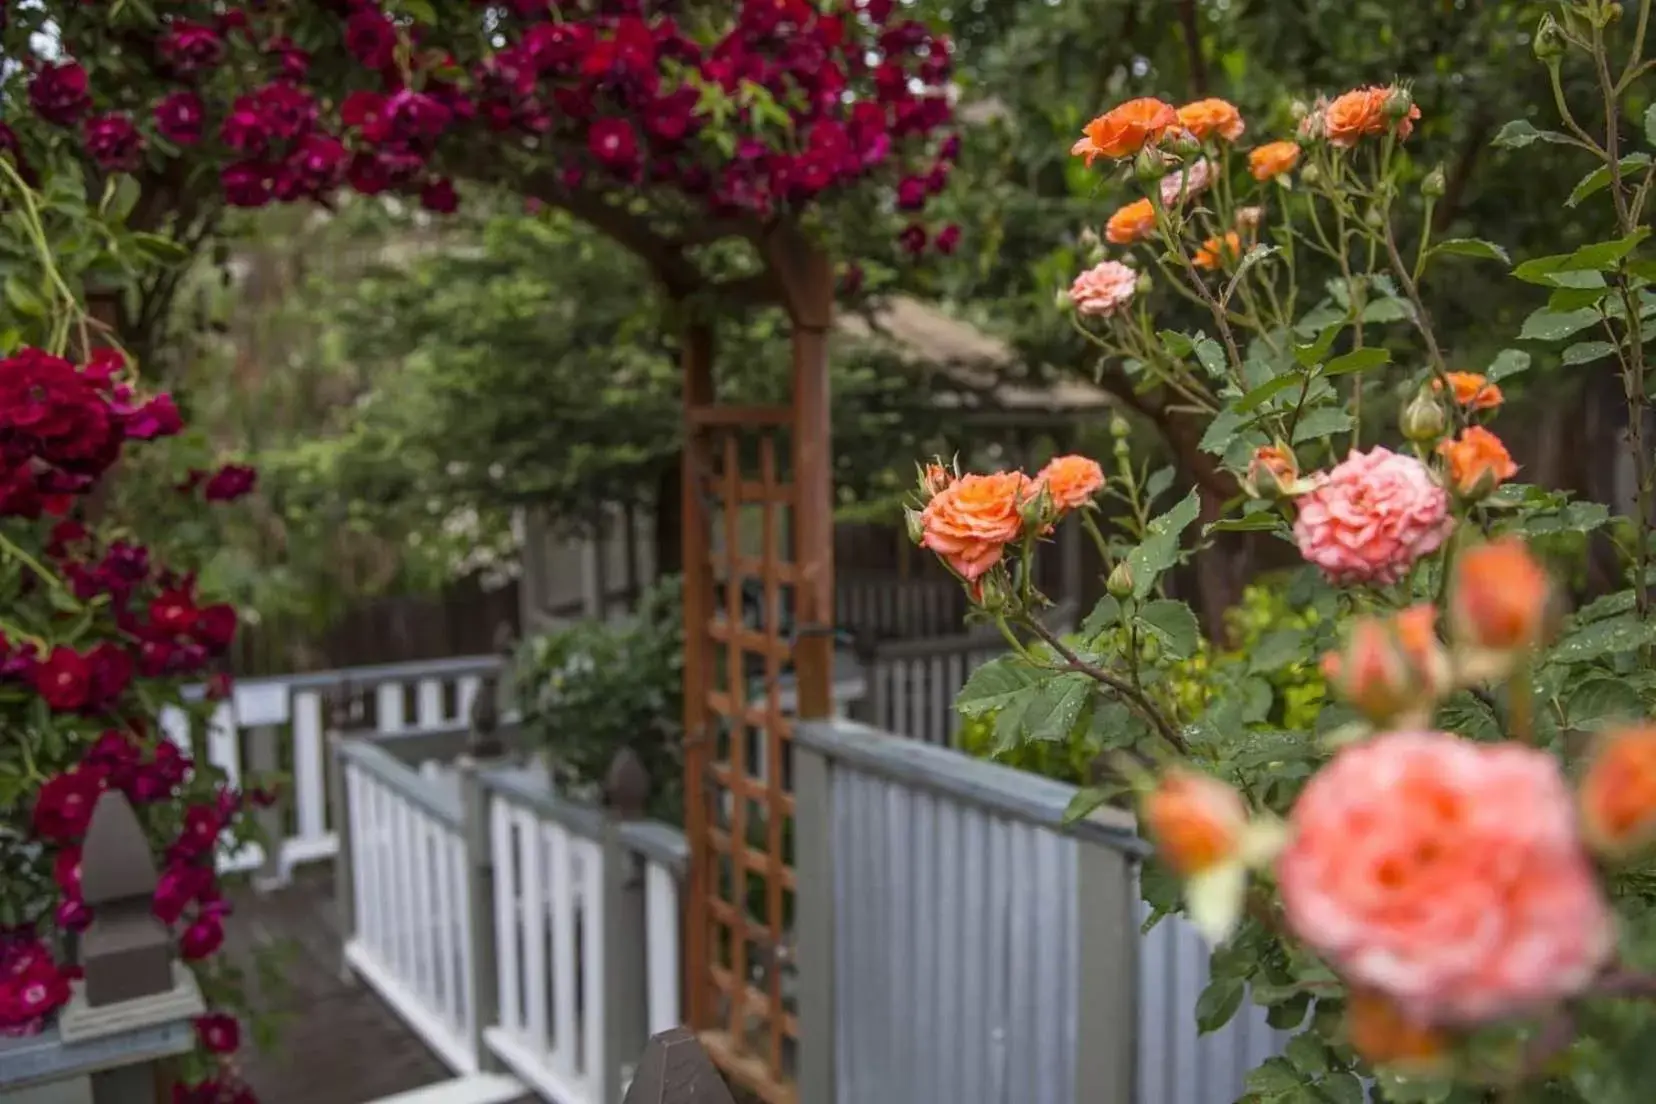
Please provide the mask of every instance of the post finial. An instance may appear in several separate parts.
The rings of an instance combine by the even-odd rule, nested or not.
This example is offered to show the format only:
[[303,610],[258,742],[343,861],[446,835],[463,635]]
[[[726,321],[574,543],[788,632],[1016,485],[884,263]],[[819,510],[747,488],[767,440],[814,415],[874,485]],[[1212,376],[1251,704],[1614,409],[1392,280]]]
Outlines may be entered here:
[[621,747],[614,755],[605,776],[603,790],[606,807],[625,819],[637,819],[644,816],[650,792],[651,780],[638,753],[632,747]]
[[680,1027],[653,1036],[648,1042],[623,1104],[734,1104],[734,1097],[701,1043],[689,1029]]

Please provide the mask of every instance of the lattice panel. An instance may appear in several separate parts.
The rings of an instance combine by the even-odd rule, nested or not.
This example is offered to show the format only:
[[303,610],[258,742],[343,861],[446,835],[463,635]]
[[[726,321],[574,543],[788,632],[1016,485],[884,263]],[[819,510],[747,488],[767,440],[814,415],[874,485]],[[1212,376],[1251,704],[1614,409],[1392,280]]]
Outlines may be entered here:
[[796,552],[790,409],[703,406],[690,411],[695,434],[689,452],[699,516],[708,540],[696,556],[687,548],[687,581],[699,575],[700,595],[687,603],[687,614],[702,624],[687,637],[687,663],[702,686],[699,721],[687,730],[702,734],[687,750],[687,793],[700,795],[686,818],[694,854],[687,963],[692,1021],[721,1065],[770,1104],[791,1104],[794,1057],[799,1032],[789,974],[794,893],[789,697],[800,559]]

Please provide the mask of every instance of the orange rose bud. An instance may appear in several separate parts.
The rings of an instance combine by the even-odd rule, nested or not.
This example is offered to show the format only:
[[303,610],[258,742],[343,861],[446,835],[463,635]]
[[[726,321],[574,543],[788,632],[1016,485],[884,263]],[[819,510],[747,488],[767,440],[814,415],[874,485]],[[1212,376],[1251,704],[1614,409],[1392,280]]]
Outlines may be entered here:
[[1498,652],[1511,652],[1538,644],[1545,626],[1551,585],[1544,570],[1520,540],[1507,538],[1473,548],[1461,553],[1456,562],[1449,611],[1450,626],[1456,640],[1480,649]]
[[[1480,373],[1462,372],[1449,372],[1444,375],[1449,383],[1455,402],[1466,409],[1475,411],[1498,408],[1504,400],[1502,390]],[[1434,392],[1441,393],[1444,388],[1444,379],[1433,379],[1432,384]]]
[[1185,877],[1195,876],[1239,855],[1248,822],[1246,806],[1235,790],[1212,777],[1175,768],[1166,774],[1145,801],[1143,811],[1145,825],[1162,858],[1175,872]]
[[1108,241],[1117,245],[1130,245],[1147,239],[1154,234],[1156,227],[1154,207],[1148,198],[1142,198],[1120,208],[1112,214],[1106,224],[1105,235]]
[[1177,111],[1178,123],[1199,141],[1204,141],[1212,137],[1222,138],[1226,141],[1235,141],[1245,132],[1245,123],[1237,107],[1222,99],[1212,98],[1197,101],[1180,107]]
[[1359,989],[1350,993],[1347,1003],[1346,1031],[1351,1047],[1370,1063],[1420,1073],[1427,1073],[1441,1066],[1446,1054],[1447,1039],[1441,1032],[1407,1018],[1392,1000],[1371,990]]
[[1437,451],[1445,458],[1449,484],[1460,497],[1470,500],[1482,499],[1520,470],[1497,435],[1482,426],[1471,426],[1462,431],[1458,438],[1441,442]]
[[1301,157],[1301,148],[1295,141],[1276,141],[1258,147],[1249,153],[1249,169],[1255,180],[1264,181],[1285,175],[1296,167]]
[[1179,124],[1178,114],[1171,106],[1158,99],[1146,97],[1128,101],[1095,119],[1084,128],[1083,137],[1072,146],[1071,155],[1084,157],[1089,168],[1099,156],[1119,160],[1135,155],[1146,146],[1156,143],[1171,128]]
[[1244,484],[1244,490],[1253,497],[1281,497],[1293,494],[1299,479],[1297,460],[1292,450],[1283,445],[1268,445],[1257,448],[1252,457]]
[[1035,486],[1044,489],[1051,499],[1052,504],[1059,512],[1067,512],[1089,504],[1105,484],[1105,477],[1100,465],[1090,458],[1078,455],[1065,455],[1053,459],[1035,477]]
[[1363,618],[1355,622],[1343,652],[1326,654],[1322,663],[1323,673],[1337,693],[1375,723],[1397,722],[1404,718],[1424,723],[1434,702],[1448,689],[1451,675],[1448,656],[1435,631],[1436,607],[1425,604],[1408,608],[1389,619]]
[[1579,800],[1583,835],[1596,852],[1610,858],[1623,858],[1656,843],[1656,725],[1645,724],[1608,733],[1600,742],[1580,783]]
[[1192,259],[1195,266],[1207,270],[1216,270],[1239,259],[1242,253],[1242,243],[1238,233],[1231,231],[1221,237],[1212,237],[1203,242]]
[[927,501],[952,484],[956,478],[955,472],[941,463],[935,461],[925,465],[920,471],[919,482],[920,493]]

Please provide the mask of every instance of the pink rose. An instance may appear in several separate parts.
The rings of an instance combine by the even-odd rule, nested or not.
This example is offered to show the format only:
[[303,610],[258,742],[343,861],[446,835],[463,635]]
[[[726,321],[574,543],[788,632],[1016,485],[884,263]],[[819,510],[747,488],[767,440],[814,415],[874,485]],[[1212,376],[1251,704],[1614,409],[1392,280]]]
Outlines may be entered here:
[[1211,183],[1211,164],[1205,159],[1196,161],[1186,168],[1163,177],[1159,183],[1160,197],[1163,207],[1172,208],[1203,193]]
[[1353,451],[1344,462],[1316,478],[1316,486],[1299,499],[1294,534],[1302,555],[1320,568],[1332,583],[1343,585],[1358,583],[1390,584],[1399,581],[1420,558],[1438,549],[1453,527],[1447,492],[1433,481],[1427,468],[1419,461],[1378,446],[1367,453]]
[[1077,311],[1082,315],[1108,317],[1129,303],[1135,294],[1138,277],[1137,271],[1117,261],[1104,261],[1093,268],[1080,274],[1072,284],[1069,295]]
[[1612,917],[1578,833],[1571,795],[1553,755],[1513,744],[1482,745],[1440,732],[1394,732],[1347,748],[1311,779],[1291,814],[1291,842],[1278,860],[1277,873],[1287,921],[1296,935],[1330,962],[1351,985],[1383,992],[1410,1018],[1426,1024],[1470,1025],[1521,1012],[1577,994],[1594,978],[1616,946]]

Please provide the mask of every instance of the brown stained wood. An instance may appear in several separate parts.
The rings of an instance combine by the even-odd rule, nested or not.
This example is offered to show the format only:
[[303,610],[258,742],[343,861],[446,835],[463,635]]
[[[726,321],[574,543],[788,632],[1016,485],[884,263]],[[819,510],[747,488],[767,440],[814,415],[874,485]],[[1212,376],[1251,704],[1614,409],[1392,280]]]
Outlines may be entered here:
[[[713,332],[706,323],[693,321],[687,326],[683,347],[685,426],[680,495],[682,519],[683,603],[685,652],[682,676],[685,744],[684,750],[686,835],[692,842],[706,838],[708,805],[703,779],[710,760],[710,713],[707,696],[711,685],[711,643],[706,635],[712,615],[713,583],[710,564],[711,523],[702,494],[702,481],[709,462],[704,435],[697,432],[690,413],[713,401]],[[704,979],[710,962],[710,926],[706,905],[713,887],[712,857],[705,845],[692,843],[687,880],[685,938],[686,1013],[692,1028],[709,1027],[713,1011]]]
[[698,1037],[709,1055],[732,1081],[755,1096],[764,1104],[800,1104],[793,1084],[777,1080],[762,1060],[746,1052],[726,1034],[721,1032],[701,1032]]
[[623,1104],[734,1104],[734,1098],[705,1050],[692,1032],[684,1028],[675,1028],[652,1037],[647,1045]]

